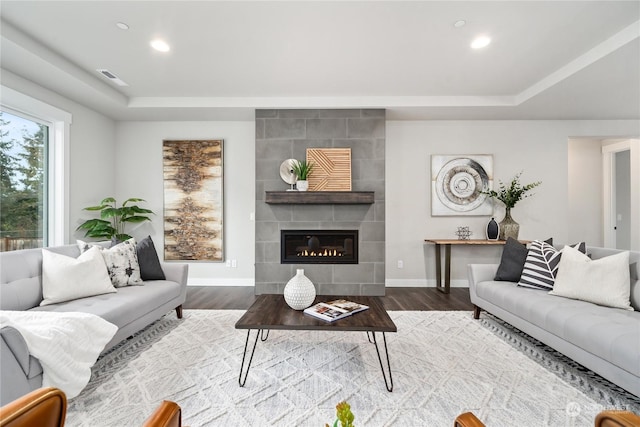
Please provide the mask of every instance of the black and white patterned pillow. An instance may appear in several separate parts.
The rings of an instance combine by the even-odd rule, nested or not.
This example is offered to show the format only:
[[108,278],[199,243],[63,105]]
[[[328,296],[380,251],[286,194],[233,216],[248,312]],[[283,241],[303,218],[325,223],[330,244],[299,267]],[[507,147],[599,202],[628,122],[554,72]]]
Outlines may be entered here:
[[[561,257],[562,251],[555,248],[551,245],[542,241],[536,240],[531,243],[523,269],[518,286],[536,289],[551,291],[557,275],[558,267]],[[583,253],[587,252],[585,242],[580,242],[570,246],[579,250]]]
[[[143,284],[136,252],[136,242],[133,238],[116,245],[110,248],[106,248],[100,245],[95,245],[99,247],[106,264],[112,284],[117,288],[132,285],[141,285]],[[82,252],[86,251],[89,247],[94,246],[94,244],[78,240],[77,243]]]

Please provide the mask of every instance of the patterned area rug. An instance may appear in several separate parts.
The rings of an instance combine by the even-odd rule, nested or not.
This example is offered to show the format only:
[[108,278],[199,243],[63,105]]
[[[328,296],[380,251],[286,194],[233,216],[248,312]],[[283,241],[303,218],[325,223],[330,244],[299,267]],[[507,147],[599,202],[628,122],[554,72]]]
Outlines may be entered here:
[[357,426],[450,426],[460,412],[473,411],[489,426],[589,426],[599,411],[612,408],[637,410],[633,401],[612,389],[603,394],[579,386],[556,373],[563,361],[538,363],[526,354],[535,344],[489,316],[480,321],[473,320],[470,312],[389,312],[398,327],[398,333],[387,334],[394,384],[393,392],[386,391],[375,349],[363,332],[271,331],[267,341],[259,343],[245,387],[238,387],[238,376],[247,332],[234,329],[234,324],[244,312],[235,310],[185,310],[184,319],[178,320],[172,312],[100,358],[94,367],[91,382],[78,397],[69,401],[66,426],[139,426],[163,399],[172,400],[181,404],[184,424],[191,426],[321,426],[334,421],[336,404],[342,400],[350,402]]

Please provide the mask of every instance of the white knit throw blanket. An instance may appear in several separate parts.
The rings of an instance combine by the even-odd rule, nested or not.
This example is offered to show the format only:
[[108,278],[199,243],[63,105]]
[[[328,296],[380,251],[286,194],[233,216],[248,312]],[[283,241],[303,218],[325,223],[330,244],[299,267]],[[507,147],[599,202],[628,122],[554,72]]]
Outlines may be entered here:
[[39,359],[43,369],[43,387],[56,387],[64,391],[68,398],[76,397],[87,384],[91,375],[91,368],[106,345],[118,330],[117,326],[93,314],[74,312],[14,311],[0,311],[0,326],[12,326],[20,332],[26,341],[30,354]]

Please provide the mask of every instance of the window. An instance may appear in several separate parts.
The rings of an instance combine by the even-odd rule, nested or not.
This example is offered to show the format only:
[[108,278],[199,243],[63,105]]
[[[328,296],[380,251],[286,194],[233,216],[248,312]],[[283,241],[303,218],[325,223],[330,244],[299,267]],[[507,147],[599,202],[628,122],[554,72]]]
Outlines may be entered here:
[[51,124],[38,121],[3,109],[0,114],[0,251],[34,248],[46,246],[48,238],[47,227],[47,196],[48,180],[47,165],[50,128]]
[[68,143],[71,120],[71,114],[45,103],[4,86],[0,86],[1,135],[0,166],[1,187],[0,196],[0,243],[2,251],[34,247],[55,246],[68,242]]

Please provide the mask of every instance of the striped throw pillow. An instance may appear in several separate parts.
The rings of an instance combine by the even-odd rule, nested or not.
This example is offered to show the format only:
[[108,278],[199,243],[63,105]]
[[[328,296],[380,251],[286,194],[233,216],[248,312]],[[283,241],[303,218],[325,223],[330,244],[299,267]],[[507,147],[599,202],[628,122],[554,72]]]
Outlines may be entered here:
[[[556,249],[551,245],[542,241],[535,240],[530,245],[518,286],[537,289],[552,291],[562,253],[563,252]],[[583,241],[571,246],[571,247],[585,253],[587,247]]]

